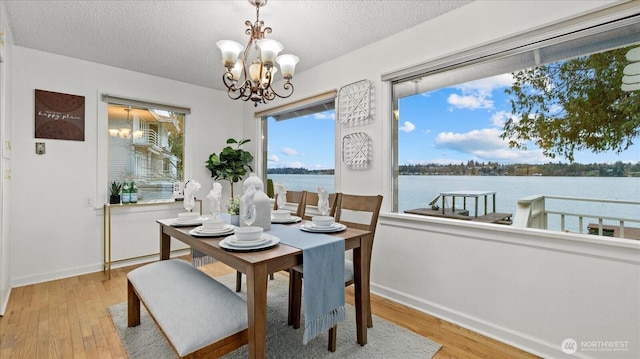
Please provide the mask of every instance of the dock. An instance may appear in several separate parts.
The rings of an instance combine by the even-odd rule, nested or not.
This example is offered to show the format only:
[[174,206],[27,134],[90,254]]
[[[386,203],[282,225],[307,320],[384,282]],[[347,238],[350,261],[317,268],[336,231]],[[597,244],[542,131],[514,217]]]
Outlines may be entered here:
[[[404,213],[465,220],[488,223],[503,224],[510,225],[512,222],[512,213],[505,213],[495,212],[496,200],[495,201],[496,192],[492,191],[451,191],[449,192],[442,192],[429,203],[430,208],[420,208],[405,210]],[[474,214],[470,215],[470,211],[467,207],[468,197],[473,204]],[[480,209],[483,209],[483,215],[479,215],[479,202],[479,198],[484,200],[483,206]],[[492,211],[488,212],[489,197],[491,197]],[[446,207],[447,203],[447,198],[451,199],[452,203],[451,207]],[[456,198],[458,198],[458,207],[456,207]],[[460,197],[462,200],[462,206],[460,206]],[[441,206],[437,205],[441,201]]]

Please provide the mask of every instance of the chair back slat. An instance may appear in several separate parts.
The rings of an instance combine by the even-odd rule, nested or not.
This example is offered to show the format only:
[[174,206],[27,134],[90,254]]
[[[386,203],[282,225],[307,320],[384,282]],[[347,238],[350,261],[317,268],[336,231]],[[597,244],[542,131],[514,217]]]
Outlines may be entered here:
[[[306,201],[307,191],[286,191],[286,203],[284,207],[279,209],[287,209],[291,211],[293,215],[303,218],[305,214],[306,205]],[[278,194],[275,194],[274,210],[278,210]]]
[[338,209],[336,213],[336,221],[351,227],[370,231],[375,234],[377,224],[383,196],[379,195],[354,195],[341,193],[339,197]]

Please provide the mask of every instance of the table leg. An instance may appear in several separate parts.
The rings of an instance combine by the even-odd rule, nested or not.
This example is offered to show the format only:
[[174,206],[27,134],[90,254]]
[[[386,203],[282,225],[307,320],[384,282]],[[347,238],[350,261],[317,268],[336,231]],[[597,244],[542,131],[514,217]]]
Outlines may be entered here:
[[267,294],[267,272],[266,265],[259,264],[248,268],[246,275],[247,285],[247,300],[248,326],[248,332],[249,358],[256,359],[266,357]]
[[164,233],[162,224],[160,224],[160,260],[165,260],[169,259],[170,255],[170,250],[171,238],[168,234]]
[[360,247],[353,249],[354,271],[355,296],[356,312],[357,342],[363,346],[367,343],[367,330],[368,314],[371,308],[369,308],[370,300],[369,260],[370,242],[368,239],[362,239]]

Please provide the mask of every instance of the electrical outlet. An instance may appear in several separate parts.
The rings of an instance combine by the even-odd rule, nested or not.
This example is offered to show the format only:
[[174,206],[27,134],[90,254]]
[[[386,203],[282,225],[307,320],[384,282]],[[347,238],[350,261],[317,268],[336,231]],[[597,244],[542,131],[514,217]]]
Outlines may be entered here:
[[86,197],[84,201],[84,206],[87,207],[92,207],[94,206],[93,199],[92,197]]

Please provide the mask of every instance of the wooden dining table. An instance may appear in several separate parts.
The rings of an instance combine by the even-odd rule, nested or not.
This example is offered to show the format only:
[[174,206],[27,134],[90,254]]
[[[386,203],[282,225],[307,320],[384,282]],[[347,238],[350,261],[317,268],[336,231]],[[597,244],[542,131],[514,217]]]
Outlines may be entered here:
[[[219,246],[219,242],[226,237],[197,237],[187,233],[195,227],[176,227],[172,226],[174,219],[157,220],[160,226],[160,260],[168,260],[170,255],[171,237],[176,239],[207,255],[212,257],[246,275],[247,279],[248,347],[249,358],[265,358],[267,346],[266,342],[267,326],[267,279],[270,274],[283,270],[287,270],[303,262],[302,250],[282,243],[265,250],[248,252],[232,251],[225,250]],[[367,321],[369,308],[370,288],[369,268],[370,264],[370,254],[373,238],[370,231],[348,228],[344,231],[328,234],[345,239],[345,250],[353,249],[357,342],[361,345],[367,344]],[[300,227],[304,221],[286,226]],[[284,224],[272,224],[272,226],[281,226]]]

